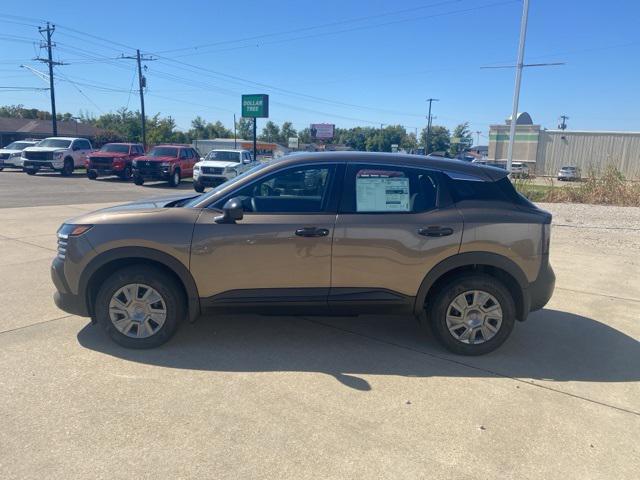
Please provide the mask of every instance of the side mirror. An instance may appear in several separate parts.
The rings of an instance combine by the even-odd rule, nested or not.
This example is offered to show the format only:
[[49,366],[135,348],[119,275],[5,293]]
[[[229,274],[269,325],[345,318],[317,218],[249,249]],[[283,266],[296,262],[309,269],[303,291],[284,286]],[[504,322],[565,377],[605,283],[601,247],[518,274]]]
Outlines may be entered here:
[[204,161],[205,160],[204,157],[200,157],[200,161]]
[[232,224],[239,220],[242,220],[243,216],[243,212],[242,201],[238,198],[232,198],[226,202],[223,208],[223,214],[214,218],[215,223],[228,224]]

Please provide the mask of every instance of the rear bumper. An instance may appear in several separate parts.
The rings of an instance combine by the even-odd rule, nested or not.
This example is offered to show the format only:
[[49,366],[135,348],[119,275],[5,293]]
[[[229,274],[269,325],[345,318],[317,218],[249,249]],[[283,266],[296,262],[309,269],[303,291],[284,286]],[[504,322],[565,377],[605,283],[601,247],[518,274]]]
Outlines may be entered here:
[[548,255],[543,263],[543,266],[536,280],[529,285],[528,291],[530,299],[530,311],[534,311],[542,309],[548,302],[552,296],[554,291],[556,278],[553,270],[548,261]]

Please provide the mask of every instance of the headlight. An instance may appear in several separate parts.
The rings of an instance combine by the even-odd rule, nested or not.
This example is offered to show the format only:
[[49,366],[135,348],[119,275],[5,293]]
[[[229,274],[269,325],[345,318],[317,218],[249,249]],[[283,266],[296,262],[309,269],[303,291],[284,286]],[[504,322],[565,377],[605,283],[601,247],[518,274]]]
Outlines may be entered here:
[[60,159],[62,158],[64,153],[62,152],[54,152],[53,158],[56,159]]
[[26,156],[26,152],[22,151],[20,155],[21,157],[21,158],[25,159],[27,158]]
[[93,225],[85,225],[64,224],[57,230],[57,237],[62,238],[74,237],[79,236],[85,233],[93,227]]
[[234,167],[233,167],[227,166],[229,167],[225,167],[223,171],[224,174],[231,174],[235,176],[237,173],[237,172]]
[[11,156],[8,158],[17,158],[21,156],[21,153],[20,152],[16,152],[9,155]]
[[195,166],[194,164],[194,171],[199,171],[200,169],[200,165],[196,164]]
[[161,167],[169,167],[171,166],[171,162],[161,162]]
[[135,167],[137,167],[137,162],[138,164],[137,160],[133,160],[132,162],[132,166]]

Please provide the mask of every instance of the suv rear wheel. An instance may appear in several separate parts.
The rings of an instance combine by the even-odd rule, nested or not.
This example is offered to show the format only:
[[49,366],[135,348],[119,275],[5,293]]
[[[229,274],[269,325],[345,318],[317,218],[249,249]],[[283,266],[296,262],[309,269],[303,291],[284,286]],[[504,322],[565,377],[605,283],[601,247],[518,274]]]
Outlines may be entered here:
[[185,316],[185,299],[180,286],[176,280],[161,270],[152,266],[141,265],[124,268],[115,272],[103,283],[98,292],[95,304],[95,315],[97,320],[116,343],[128,348],[150,348],[158,346],[168,341],[175,332],[179,323]]
[[500,346],[512,332],[515,322],[515,303],[508,289],[497,279],[488,275],[477,274],[457,276],[437,292],[428,315],[433,331],[438,339],[446,348],[454,353],[464,355],[479,355],[491,352]]

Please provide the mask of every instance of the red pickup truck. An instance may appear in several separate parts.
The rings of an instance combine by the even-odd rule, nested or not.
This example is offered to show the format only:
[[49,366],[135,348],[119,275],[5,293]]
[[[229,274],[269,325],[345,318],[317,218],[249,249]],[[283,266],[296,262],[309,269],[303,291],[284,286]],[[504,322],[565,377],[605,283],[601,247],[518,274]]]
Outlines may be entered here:
[[144,155],[144,149],[141,144],[133,143],[107,143],[98,151],[93,152],[88,156],[86,164],[88,179],[95,179],[99,176],[104,175],[116,175],[125,180],[131,179],[132,173],[132,163],[133,159]]
[[133,177],[135,185],[142,185],[145,180],[154,180],[167,181],[173,188],[178,186],[182,178],[191,178],[193,173],[193,168],[196,162],[200,161],[200,156],[196,149],[188,145],[182,145],[170,144],[168,145],[159,145],[154,147],[145,155],[135,159],[133,162]]

